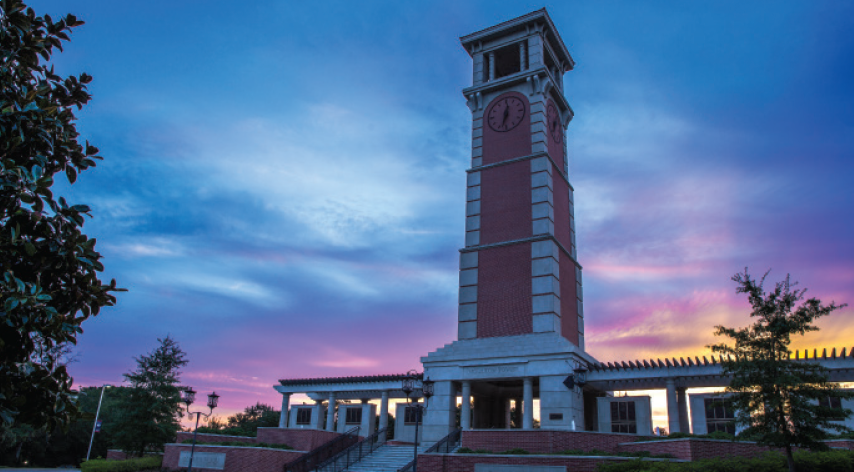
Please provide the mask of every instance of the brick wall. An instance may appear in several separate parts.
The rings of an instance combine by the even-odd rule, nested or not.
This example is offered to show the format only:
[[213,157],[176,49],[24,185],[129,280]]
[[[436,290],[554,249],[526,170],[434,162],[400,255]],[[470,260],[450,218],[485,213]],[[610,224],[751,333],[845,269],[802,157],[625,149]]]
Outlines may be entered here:
[[475,450],[484,449],[496,452],[501,452],[515,448],[520,448],[532,453],[541,454],[555,453],[567,450],[599,450],[609,452],[618,452],[620,444],[634,441],[637,436],[628,434],[540,430],[527,431],[521,430],[498,430],[494,431],[480,430],[462,431],[462,446]]
[[596,472],[600,463],[621,462],[633,460],[632,458],[604,457],[560,456],[527,456],[493,455],[425,454],[418,454],[418,472],[474,472],[476,464],[491,464],[533,466],[565,466],[568,471],[577,472]]
[[[484,110],[483,139],[483,159],[482,164],[486,165],[514,158],[532,154],[531,134],[530,105],[526,96],[517,92],[509,92],[494,98]],[[503,98],[513,96],[519,98],[525,105],[525,115],[521,122],[513,129],[505,132],[494,131],[488,124],[488,118],[491,107]]]
[[560,297],[561,319],[561,334],[567,339],[575,345],[579,345],[579,330],[578,307],[577,294],[578,286],[576,276],[576,266],[569,256],[560,250],[559,257]]
[[[555,162],[560,170],[564,171],[564,145],[563,140],[565,136],[564,130],[562,124],[559,124],[557,132],[562,136],[561,142],[557,143],[552,139],[551,132],[548,133],[549,142],[548,145],[548,153]],[[550,99],[546,103],[558,109],[557,105]],[[547,120],[546,125],[549,126],[551,125]]]
[[481,195],[480,244],[484,245],[529,237],[533,235],[530,161],[522,161],[487,169],[481,170]]
[[509,336],[529,333],[533,332],[531,265],[531,243],[526,243],[480,250],[479,255],[477,322],[477,337]]
[[625,452],[649,451],[653,454],[670,454],[677,458],[694,461],[701,459],[730,456],[741,457],[757,457],[772,449],[752,442],[736,442],[720,440],[693,438],[681,438],[679,439],[637,442],[620,445],[619,450]]
[[854,439],[841,439],[839,440],[830,440],[824,441],[829,447],[836,448],[844,448],[850,450],[854,450]]
[[569,186],[560,176],[555,174],[553,178],[554,197],[555,237],[562,246],[571,252],[571,234],[570,219],[569,196]]
[[[203,433],[198,433],[197,442],[216,443],[227,442],[265,443],[270,444],[285,444],[299,451],[309,451],[338,436],[340,433],[319,430],[278,428],[258,428],[257,438],[252,437],[232,436]],[[181,443],[185,440],[193,439],[193,432],[178,432],[176,443]]]
[[339,436],[340,433],[320,430],[300,429],[274,428],[258,428],[257,442],[272,444],[286,444],[300,451],[310,451],[319,446]]
[[[215,443],[226,442],[236,442],[255,443],[257,438],[252,437],[234,436],[203,433],[198,433],[197,438],[197,442]],[[192,440],[193,436],[193,432],[178,432],[176,442],[178,443],[182,443],[186,440]]]
[[[200,446],[196,445],[195,452],[226,453],[225,466],[221,472],[282,472],[284,465],[300,457],[304,453],[296,451],[287,451],[264,448],[229,446]],[[163,468],[169,471],[186,470],[178,466],[181,451],[190,451],[190,445],[183,445],[171,444],[166,447],[163,463]],[[194,466],[194,470],[216,472],[220,472],[213,469],[198,468]]]

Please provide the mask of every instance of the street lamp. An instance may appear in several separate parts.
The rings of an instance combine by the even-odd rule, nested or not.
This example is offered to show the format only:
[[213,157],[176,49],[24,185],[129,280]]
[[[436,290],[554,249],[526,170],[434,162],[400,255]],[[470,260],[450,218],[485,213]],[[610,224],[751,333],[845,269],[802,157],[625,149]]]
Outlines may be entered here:
[[190,386],[183,391],[183,396],[182,400],[187,406],[187,412],[191,419],[194,413],[196,414],[196,422],[191,449],[191,453],[188,468],[188,472],[192,472],[192,465],[198,427],[200,416],[210,417],[213,409],[217,407],[219,396],[214,392],[208,395],[208,401],[209,413],[205,414],[201,412],[192,412],[189,409],[190,405],[194,402],[196,393]]
[[577,362],[573,370],[573,373],[566,378],[563,383],[568,389],[572,390],[576,387],[583,389],[587,382],[587,378],[588,370],[586,366],[583,362]]
[[86,460],[87,462],[89,460],[93,443],[94,436],[98,429],[98,422],[99,414],[104,394],[106,388],[113,387],[109,384],[103,384],[99,400],[92,432],[90,439],[90,442],[87,453]]
[[[417,401],[420,396],[414,394],[419,375],[416,370],[410,370],[404,379],[402,385],[402,390],[406,395],[411,406],[413,398],[415,401],[415,429],[413,472],[417,472],[418,442],[418,428],[421,417],[421,406]],[[425,400],[425,407],[434,393],[433,388],[434,382],[428,378],[421,379],[421,390]]]

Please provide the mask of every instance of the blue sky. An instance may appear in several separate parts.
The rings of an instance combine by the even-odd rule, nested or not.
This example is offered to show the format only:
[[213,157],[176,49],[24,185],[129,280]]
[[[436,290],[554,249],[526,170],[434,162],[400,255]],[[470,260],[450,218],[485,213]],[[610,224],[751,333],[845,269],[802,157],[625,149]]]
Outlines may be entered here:
[[[190,356],[183,380],[200,391],[218,390],[224,413],[261,401],[278,403],[273,387],[278,378],[403,372],[418,365],[418,357],[456,338],[457,249],[463,245],[465,170],[469,164],[470,115],[460,91],[471,83],[471,64],[457,37],[546,6],[578,66],[566,76],[567,96],[577,115],[567,131],[571,180],[575,186],[579,256],[584,272],[588,349],[601,360],[704,354],[715,324],[747,325],[747,301],[736,296],[730,276],[748,266],[757,275],[772,267],[771,282],[790,274],[824,301],[854,302],[854,113],[854,5],[842,2],[429,2],[213,2],[38,2],[32,6],[55,17],[70,11],[86,21],[54,62],[60,72],[93,74],[92,103],[79,114],[79,131],[102,151],[105,161],[63,191],[74,202],[91,204],[95,216],[84,228],[97,239],[109,276],[128,289],[115,307],[86,323],[71,371],[80,385],[116,382],[134,365],[132,357],[154,349],[157,337],[174,336]],[[851,307],[832,315],[801,346],[852,347]]]

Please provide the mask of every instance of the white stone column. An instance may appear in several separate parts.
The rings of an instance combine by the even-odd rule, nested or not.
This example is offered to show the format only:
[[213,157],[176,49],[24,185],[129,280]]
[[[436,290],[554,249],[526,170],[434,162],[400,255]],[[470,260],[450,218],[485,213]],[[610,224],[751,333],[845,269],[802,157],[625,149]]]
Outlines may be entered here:
[[434,394],[426,402],[426,410],[424,411],[423,426],[420,433],[420,439],[426,444],[432,444],[447,436],[449,432],[453,429],[456,417],[456,405],[457,393],[454,382],[450,381],[436,381],[434,384]]
[[678,405],[677,392],[674,380],[669,379],[666,381],[667,395],[668,429],[668,434],[679,432],[681,432]]
[[523,401],[524,405],[522,415],[523,429],[528,430],[533,429],[533,380],[530,376],[523,379]]
[[[388,415],[389,395],[389,391],[386,390],[382,392],[380,411],[380,421],[379,428],[383,429],[388,427]],[[381,441],[385,441],[387,438],[387,433],[381,433]]]
[[461,414],[460,425],[463,430],[471,429],[471,381],[462,381],[462,393]]
[[524,71],[528,68],[526,66],[527,60],[527,40],[523,40],[520,44],[520,70]]
[[688,409],[687,401],[686,388],[684,387],[680,387],[676,389],[679,417],[680,431],[686,433],[690,432]]
[[512,410],[511,400],[508,398],[503,399],[505,415],[505,429],[510,429],[511,425],[511,408]]
[[495,54],[494,52],[490,52],[489,54],[488,52],[489,66],[489,79],[487,80],[491,81],[495,80],[496,76]]
[[329,392],[328,397],[327,415],[326,422],[326,426],[325,430],[330,431],[335,431],[334,426],[335,415],[336,405],[336,398],[335,392]]
[[285,428],[288,426],[289,404],[291,393],[283,393],[279,423],[279,428]]

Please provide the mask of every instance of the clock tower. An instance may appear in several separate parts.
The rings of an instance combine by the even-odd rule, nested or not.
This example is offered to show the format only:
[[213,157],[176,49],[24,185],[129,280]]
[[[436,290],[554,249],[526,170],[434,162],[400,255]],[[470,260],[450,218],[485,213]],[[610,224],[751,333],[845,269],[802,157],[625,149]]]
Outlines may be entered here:
[[577,260],[573,204],[573,188],[569,180],[564,131],[574,114],[564,95],[563,74],[574,67],[574,62],[544,9],[463,37],[461,43],[473,60],[473,85],[463,90],[472,114],[472,162],[467,174],[467,190],[465,247],[461,250],[458,340],[555,332],[583,349],[584,337],[581,278],[581,267]]
[[425,376],[436,382],[424,421],[424,441],[442,439],[455,426],[457,397],[461,397],[459,426],[464,429],[533,429],[535,399],[539,399],[539,416],[542,428],[562,430],[595,430],[596,393],[570,377],[596,361],[584,351],[584,317],[582,301],[581,267],[577,259],[572,188],[568,172],[565,132],[574,114],[564,95],[563,74],[574,69],[574,62],[545,8],[462,37],[460,42],[473,61],[472,85],[462,91],[472,115],[471,167],[467,171],[465,242],[460,252],[458,323],[457,340],[421,358]]

